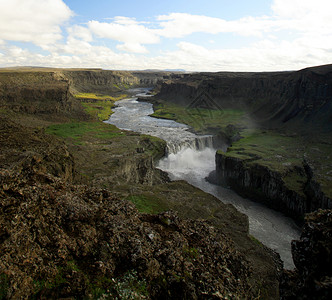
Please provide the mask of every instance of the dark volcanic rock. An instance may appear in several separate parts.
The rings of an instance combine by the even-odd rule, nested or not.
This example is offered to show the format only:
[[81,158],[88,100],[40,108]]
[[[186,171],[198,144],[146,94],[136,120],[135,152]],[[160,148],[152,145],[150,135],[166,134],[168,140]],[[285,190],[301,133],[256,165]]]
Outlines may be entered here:
[[164,213],[156,216],[139,214],[132,203],[115,199],[107,190],[98,190],[82,186],[71,186],[52,176],[33,172],[17,174],[1,170],[0,243],[0,262],[1,276],[7,280],[6,292],[7,298],[26,298],[34,295],[40,298],[79,297],[91,297],[97,293],[123,297],[126,288],[134,298],[173,299],[213,297],[217,299],[227,296],[239,298],[247,295],[247,279],[250,273],[244,258],[234,248],[233,244],[226,236],[204,221],[181,220],[173,213]]
[[281,299],[331,299],[332,295],[332,257],[331,253],[332,245],[332,210],[318,210],[318,211],[307,215],[305,224],[302,231],[301,237],[299,241],[293,241],[292,246],[293,257],[296,268],[294,271],[285,271],[281,287]]

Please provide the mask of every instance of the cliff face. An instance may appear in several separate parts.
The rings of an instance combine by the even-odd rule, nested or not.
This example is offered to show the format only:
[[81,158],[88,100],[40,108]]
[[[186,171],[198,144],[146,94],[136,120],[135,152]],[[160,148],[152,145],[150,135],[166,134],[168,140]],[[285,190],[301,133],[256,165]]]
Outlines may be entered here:
[[305,177],[304,184],[300,190],[295,190],[288,186],[285,180],[286,174],[276,171],[274,171],[267,167],[250,160],[246,160],[230,156],[220,151],[216,152],[216,171],[214,175],[214,180],[219,184],[230,187],[245,197],[247,197],[263,203],[272,208],[281,211],[290,216],[296,218],[302,218],[306,213],[314,211],[320,208],[332,208],[332,200],[325,196],[320,189],[320,185],[314,181],[308,169],[310,169],[309,165],[305,162],[303,168],[295,168],[289,171],[297,173],[299,177]]
[[281,299],[318,299],[316,300],[330,299],[332,292],[332,255],[331,257],[332,241],[331,237],[332,229],[332,210],[320,210],[306,216],[306,221],[299,241],[292,241],[292,253],[296,269],[292,271],[284,271],[281,287]]
[[25,112],[31,114],[41,113],[42,114],[49,114],[58,113],[66,111],[68,112],[72,110],[75,105],[75,101],[71,96],[69,90],[69,84],[67,80],[58,76],[52,72],[4,72],[0,72],[0,107],[19,112]]
[[162,84],[158,98],[188,106],[202,93],[207,93],[218,106],[222,108],[240,108],[248,112],[255,121],[267,127],[284,126],[295,128],[300,126],[304,126],[306,130],[313,129],[331,131],[332,127],[331,123],[332,117],[332,105],[330,100],[332,96],[332,65],[318,67],[305,69],[295,72],[253,73],[199,73],[190,75],[186,75],[180,79],[167,81]]
[[63,73],[66,78],[68,78],[72,92],[89,92],[93,91],[96,92],[105,93],[113,91],[117,91],[126,87],[139,84],[139,79],[129,72],[123,71],[117,71],[95,70],[77,70],[75,71],[64,71]]
[[159,83],[160,81],[170,77],[172,73],[164,72],[138,72],[122,71],[100,70],[77,70],[73,71],[63,71],[64,76],[69,79],[70,86],[72,92],[91,92],[91,91],[103,93],[117,92],[130,87],[152,87]]

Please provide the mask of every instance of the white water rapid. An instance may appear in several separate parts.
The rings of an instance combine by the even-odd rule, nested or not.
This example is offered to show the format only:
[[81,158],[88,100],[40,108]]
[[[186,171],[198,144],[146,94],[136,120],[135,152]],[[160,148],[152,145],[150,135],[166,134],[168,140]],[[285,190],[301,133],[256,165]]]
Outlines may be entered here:
[[[264,244],[279,253],[284,263],[285,268],[290,269],[294,268],[291,252],[291,240],[299,238],[299,229],[292,220],[279,213],[260,204],[241,197],[231,190],[211,184],[204,179],[209,173],[215,169],[215,149],[213,149],[212,136],[198,136],[188,131],[188,126],[169,120],[159,119],[148,117],[153,111],[152,104],[144,102],[138,102],[136,97],[132,98],[118,101],[114,113],[107,122],[116,126],[121,129],[125,129],[155,136],[164,139],[168,145],[168,152],[167,156],[160,160],[157,167],[167,172],[172,180],[184,180],[208,193],[212,194],[223,202],[232,204],[240,211],[248,216],[249,220],[249,232]],[[141,93],[140,96],[144,95],[144,89],[138,89],[136,93]]]

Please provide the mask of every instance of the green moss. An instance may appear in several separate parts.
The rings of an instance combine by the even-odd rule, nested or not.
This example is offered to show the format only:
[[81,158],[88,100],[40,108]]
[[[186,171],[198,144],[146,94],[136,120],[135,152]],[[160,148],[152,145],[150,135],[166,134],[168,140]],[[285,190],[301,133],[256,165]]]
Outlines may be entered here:
[[249,238],[257,245],[261,247],[264,247],[264,245],[257,239],[253,236],[251,235],[249,235]]
[[112,125],[105,124],[100,122],[70,122],[72,123],[67,123],[51,125],[46,128],[46,133],[56,135],[63,138],[75,140],[75,144],[82,144],[82,138],[88,135],[93,136],[97,139],[110,139],[118,136],[122,136],[123,134],[119,129]]
[[117,96],[113,96],[101,94],[89,93],[78,93],[73,96],[78,99],[89,100],[105,100],[116,101],[124,98],[128,96],[126,94],[122,94]]
[[116,96],[112,96],[100,94],[88,93],[80,93],[75,95],[76,98],[82,100],[81,104],[84,108],[87,114],[98,120],[103,121],[108,120],[111,114],[113,114],[112,108],[114,107],[114,102],[123,99],[127,97],[127,95],[123,94]]
[[226,156],[233,157],[246,161],[248,164],[253,163],[268,167],[273,171],[284,173],[295,166],[302,166],[304,148],[301,138],[287,136],[271,131],[252,130],[242,131],[243,138],[233,144],[224,155]]
[[[147,289],[147,284],[145,279],[140,279],[138,275],[136,270],[129,270],[121,276],[112,279],[111,286],[110,285],[111,295],[112,295],[111,299],[149,299],[149,293]],[[94,290],[99,292],[98,295],[100,298],[102,290],[100,288]],[[97,299],[99,298],[94,298]]]
[[165,210],[163,205],[155,195],[150,195],[146,193],[144,194],[131,195],[126,198],[126,200],[128,200],[135,204],[136,208],[142,213],[157,214]]
[[112,116],[113,112],[112,109],[114,106],[114,102],[112,101],[104,100],[106,101],[87,102],[83,102],[82,105],[87,113],[94,118],[95,118],[101,121],[108,120],[111,114]]
[[98,123],[94,122],[71,122],[73,123],[68,123],[52,125],[46,128],[46,133],[53,134],[63,138],[66,138],[79,139],[85,134],[88,132],[96,131],[98,126]]

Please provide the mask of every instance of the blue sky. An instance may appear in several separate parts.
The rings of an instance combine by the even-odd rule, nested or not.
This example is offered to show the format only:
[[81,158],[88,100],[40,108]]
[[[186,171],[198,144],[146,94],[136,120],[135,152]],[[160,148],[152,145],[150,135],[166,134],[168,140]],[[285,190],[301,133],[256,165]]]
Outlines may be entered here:
[[135,0],[118,1],[100,0],[92,1],[72,0],[68,0],[64,1],[77,15],[77,21],[87,22],[92,19],[99,20],[116,16],[124,16],[136,18],[141,21],[152,19],[156,16],[175,12],[179,12],[217,17],[230,20],[246,16],[258,16],[269,13],[272,1],[264,0],[253,1],[243,0],[186,0],[177,0],[159,1],[143,0],[139,1]]
[[332,4],[330,0],[272,0],[268,1],[220,0],[188,0],[150,1],[146,0],[136,1],[132,0],[116,1],[97,0],[93,1],[71,0],[0,0],[0,67],[30,65],[28,66],[73,67],[138,70],[143,69],[184,69],[188,71],[260,71],[293,70],[315,65],[332,63]]

